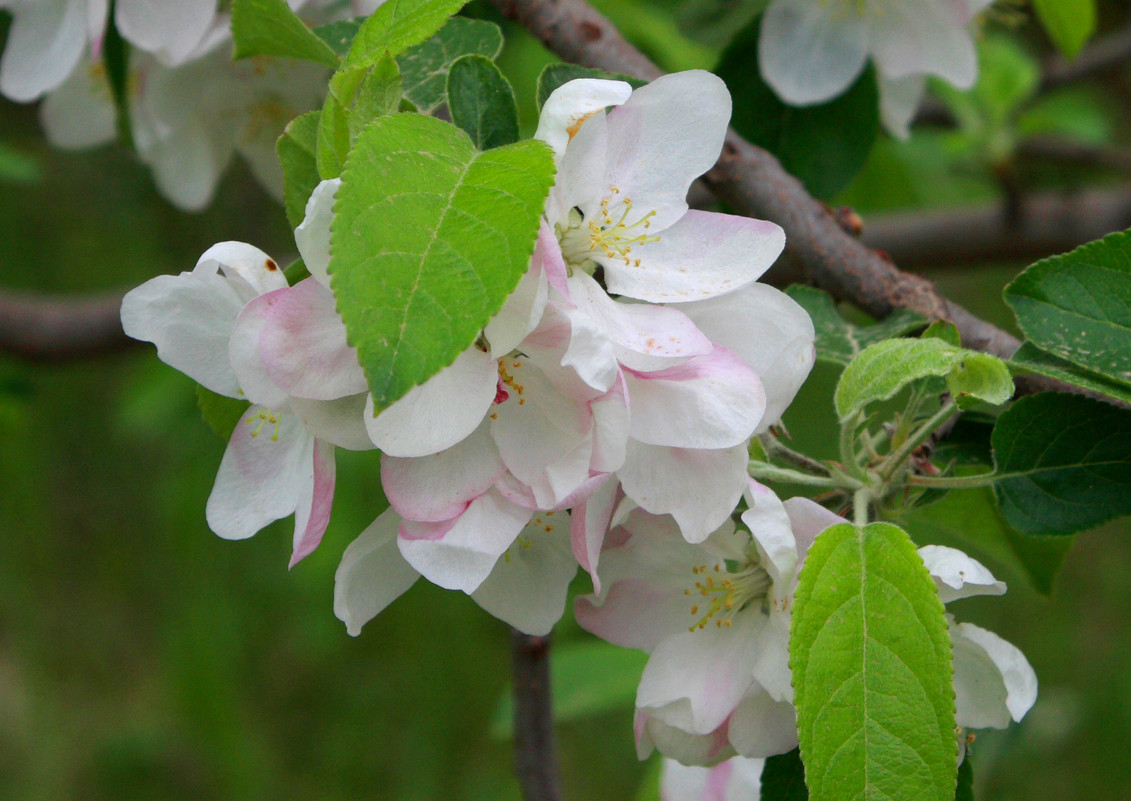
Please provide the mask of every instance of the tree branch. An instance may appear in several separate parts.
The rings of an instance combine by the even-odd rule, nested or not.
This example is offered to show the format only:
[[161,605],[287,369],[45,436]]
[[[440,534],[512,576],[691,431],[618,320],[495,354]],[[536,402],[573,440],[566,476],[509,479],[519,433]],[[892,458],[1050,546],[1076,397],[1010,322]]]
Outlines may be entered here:
[[79,359],[124,350],[140,343],[127,337],[122,329],[120,318],[121,293],[75,299],[66,297],[0,290],[0,353],[13,355],[26,360],[40,362],[58,362]]
[[1126,25],[1121,29],[1096,40],[1083,49],[1074,59],[1070,61],[1059,55],[1050,58],[1044,65],[1041,89],[1046,90],[1058,87],[1068,83],[1088,78],[1119,67],[1131,59],[1131,25]]
[[514,726],[516,770],[525,801],[562,801],[554,745],[549,666],[550,638],[530,636],[512,629],[511,635],[514,694]]

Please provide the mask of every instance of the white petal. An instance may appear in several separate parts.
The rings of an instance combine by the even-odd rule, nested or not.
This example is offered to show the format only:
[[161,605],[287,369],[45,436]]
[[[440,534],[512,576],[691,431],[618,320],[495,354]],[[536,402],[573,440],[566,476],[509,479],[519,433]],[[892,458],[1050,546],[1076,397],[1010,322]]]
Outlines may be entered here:
[[662,753],[687,765],[711,765],[735,755],[735,751],[727,739],[725,725],[706,735],[697,735],[669,725],[638,710],[634,722],[638,758],[642,760],[647,758],[655,747]]
[[497,363],[490,355],[473,346],[461,354],[452,365],[442,370],[423,384],[413,389],[374,418],[371,403],[367,407],[365,420],[372,440],[382,451],[394,456],[422,456],[439,452],[461,441],[479,426],[495,399],[498,377]]
[[712,767],[685,766],[672,759],[664,759],[661,776],[660,795],[661,801],[754,801],[760,797],[761,776],[764,765],[764,759],[749,759],[741,757],[732,757]]
[[972,728],[994,727],[1005,728],[1010,718],[1019,722],[1036,701],[1038,684],[1036,674],[1021,651],[994,633],[968,623],[952,624],[951,637],[954,645],[955,685],[957,700],[957,725]]
[[115,22],[122,36],[136,47],[154,54],[165,63],[172,66],[182,63],[192,53],[210,27],[216,14],[216,0],[118,0],[115,13]]
[[115,111],[109,85],[103,72],[84,60],[80,63],[63,84],[46,96],[40,107],[40,119],[48,139],[53,146],[64,149],[84,149],[111,142],[116,138]]
[[211,246],[198,260],[194,272],[216,272],[218,268],[237,290],[245,302],[259,295],[288,286],[287,280],[275,261],[259,248],[241,242],[227,241]]
[[457,519],[443,523],[416,523],[405,520],[401,525],[398,543],[401,553],[412,566],[432,582],[447,589],[456,589],[470,594],[475,591],[491,572],[500,556],[507,550],[531,518],[530,511],[508,502],[496,490],[490,490],[470,503]]
[[798,552],[797,570],[800,570],[809,549],[819,534],[831,526],[847,522],[844,518],[839,517],[818,504],[806,498],[797,497],[786,500],[783,505],[789,517]]
[[294,414],[274,413],[254,404],[245,413],[235,428],[221,462],[213,490],[207,502],[206,515],[210,528],[222,538],[236,540],[251,537],[269,523],[293,513],[303,496],[312,497],[314,481],[313,439]]
[[506,357],[538,325],[548,299],[549,282],[543,265],[547,257],[560,259],[557,241],[544,220],[541,225],[530,267],[524,274],[515,290],[509,295],[503,307],[485,326],[484,334],[491,347],[491,354],[496,358]]
[[341,184],[340,177],[321,182],[316,186],[306,204],[304,219],[295,230],[295,241],[306,268],[315,279],[324,286],[330,287],[327,269],[330,261],[330,225],[333,219],[333,206],[337,191]]
[[498,560],[490,574],[470,596],[483,609],[526,634],[541,636],[548,634],[562,615],[570,582],[578,569],[570,548],[569,532],[570,520],[565,512],[557,512],[550,514],[536,514],[517,539]]
[[630,441],[624,466],[618,473],[625,493],[642,508],[654,514],[670,514],[676,519],[686,539],[693,543],[701,542],[724,522],[734,510],[747,484],[747,452],[744,444],[718,450],[668,448]]
[[593,418],[591,471],[609,473],[619,470],[624,463],[629,435],[629,413],[626,386],[623,375],[618,375],[618,380],[608,393],[590,402],[589,407]]
[[808,105],[825,102],[840,94],[850,86],[863,69],[867,52],[869,30],[866,20],[841,2],[814,2],[810,0],[775,0],[763,15],[758,46],[759,67],[764,79],[785,102],[794,105]]
[[882,3],[869,3],[868,21],[872,29],[872,50],[879,71],[890,78],[901,78],[913,74],[928,73],[939,76],[963,90],[973,85],[977,72],[977,59],[971,34],[944,3],[924,3],[917,0],[889,0]]
[[386,510],[347,547],[335,575],[334,604],[335,615],[346,624],[350,636],[357,636],[364,625],[414,584],[419,575],[402,557],[396,543],[400,520],[393,510]]
[[919,549],[919,553],[939,590],[940,596],[944,604],[962,598],[980,595],[1003,595],[1006,591],[1006,583],[996,580],[990,571],[982,564],[958,549],[935,545],[928,545]]
[[622,81],[595,79],[576,79],[566,83],[554,90],[543,105],[535,137],[549,144],[554,151],[556,160],[560,160],[568,144],[586,119],[609,106],[624,103],[632,93],[632,86]]
[[364,422],[364,414],[368,397],[365,393],[329,401],[311,401],[293,397],[289,399],[288,405],[299,417],[307,429],[313,436],[343,448],[356,451],[371,450],[375,447],[369,438]]
[[559,161],[557,174],[546,204],[545,217],[552,226],[568,227],[569,213],[575,206],[588,219],[600,210],[600,201],[610,192],[605,176],[608,157],[608,131],[606,115],[602,112],[589,117],[570,141],[564,156]]
[[730,741],[738,753],[747,757],[768,757],[786,753],[798,745],[797,725],[793,703],[775,701],[765,692],[759,689],[748,693],[736,709],[729,722],[728,733]]
[[926,77],[923,73],[896,78],[891,78],[883,75],[879,75],[880,104],[881,118],[886,129],[895,137],[906,140],[910,132],[909,126],[925,92]]
[[181,210],[191,212],[201,211],[211,203],[218,183],[234,152],[234,144],[227,132],[211,130],[203,121],[193,120],[187,125],[172,132],[165,138],[154,140],[149,148],[139,147],[139,157],[152,168],[154,179],[161,194]]
[[751,531],[761,557],[762,565],[772,577],[776,589],[790,592],[796,576],[798,551],[789,518],[782,503],[773,491],[751,479],[748,485],[746,496],[750,508],[741,515],[742,521]]
[[598,571],[599,559],[605,535],[617,503],[622,496],[617,480],[609,480],[594,495],[573,509],[569,518],[572,550],[579,565],[591,575],[595,593],[601,594],[601,584]]
[[266,325],[271,306],[277,296],[290,291],[287,287],[254,298],[244,306],[237,319],[228,344],[228,357],[239,384],[241,395],[254,403],[279,411],[288,403],[288,394],[272,380],[265,366],[260,344],[262,331]]
[[85,4],[71,0],[35,0],[18,6],[8,33],[7,40],[0,62],[0,93],[17,102],[29,102],[61,84],[79,62],[87,40],[87,21]]
[[784,231],[774,223],[731,215],[691,210],[668,229],[656,232],[657,240],[634,246],[626,259],[601,257],[594,259],[604,265],[608,292],[657,303],[676,303],[701,300],[734,291],[756,280],[771,266],[784,247]]

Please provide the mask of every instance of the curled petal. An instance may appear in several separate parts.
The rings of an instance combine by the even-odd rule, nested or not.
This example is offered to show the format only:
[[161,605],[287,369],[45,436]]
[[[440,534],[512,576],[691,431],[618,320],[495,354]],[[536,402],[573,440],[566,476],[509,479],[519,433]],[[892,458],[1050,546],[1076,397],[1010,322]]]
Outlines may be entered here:
[[341,184],[340,177],[320,182],[315,188],[307,202],[303,221],[295,230],[295,241],[306,268],[315,279],[324,286],[330,287],[328,269],[330,258],[330,225],[333,219],[333,206],[337,191]]
[[392,509],[384,512],[347,547],[335,574],[334,607],[335,615],[346,624],[347,632],[352,636],[357,636],[364,625],[414,584],[419,575],[402,557],[397,546],[397,532],[401,521]]
[[820,533],[831,526],[847,521],[807,498],[796,497],[784,501],[783,505],[790,519],[791,530],[795,539],[798,555],[797,571],[800,570],[810,547]]
[[232,284],[245,302],[259,295],[289,286],[287,280],[276,262],[259,248],[242,242],[226,241],[212,246],[198,260],[194,272],[216,272],[218,268]]
[[624,103],[632,93],[632,86],[622,81],[595,79],[575,79],[564,84],[553,91],[543,105],[535,137],[549,144],[554,151],[556,160],[560,160],[568,144],[581,127],[585,120],[609,106]]
[[759,688],[748,693],[736,709],[729,722],[728,737],[737,752],[746,757],[767,757],[785,753],[796,747],[798,743],[796,716],[793,704],[787,701],[775,701],[770,695]]
[[1021,720],[1036,701],[1037,693],[1037,676],[1021,651],[994,633],[968,623],[955,624],[952,619],[950,630],[954,651],[956,706],[956,721],[960,726],[972,728],[1005,728],[1011,718],[1016,722]]
[[308,496],[304,494],[299,497],[295,512],[295,528],[293,550],[290,568],[315,550],[320,543],[329,521],[335,486],[336,470],[333,445],[315,438],[312,456],[313,481],[311,485],[312,493]]
[[928,545],[919,549],[919,553],[939,590],[943,604],[962,598],[980,595],[1003,595],[1007,589],[1004,582],[997,581],[986,567],[960,550],[944,546]]
[[727,738],[725,725],[706,735],[697,735],[667,724],[638,709],[634,719],[634,727],[638,759],[646,759],[656,747],[664,754],[687,765],[712,765],[736,755]]
[[601,584],[597,568],[603,541],[617,503],[623,496],[616,481],[607,481],[596,493],[573,509],[569,519],[572,551],[582,569],[589,573],[593,582],[595,593],[601,594]]

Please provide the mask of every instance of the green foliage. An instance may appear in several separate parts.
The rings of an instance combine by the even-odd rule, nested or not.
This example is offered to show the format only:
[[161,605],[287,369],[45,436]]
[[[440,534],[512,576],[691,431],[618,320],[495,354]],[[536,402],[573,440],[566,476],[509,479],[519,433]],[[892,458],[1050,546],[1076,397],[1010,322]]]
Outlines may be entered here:
[[287,219],[292,228],[296,228],[305,217],[305,207],[314,189],[321,180],[316,161],[317,140],[321,114],[317,111],[312,111],[295,118],[289,123],[276,144],[276,152],[280,162],[284,179],[284,200]]
[[891,398],[902,388],[916,380],[933,376],[945,376],[950,391],[961,407],[978,401],[1001,405],[1013,394],[1013,383],[1007,367],[1001,360],[989,355],[955,347],[942,339],[932,337],[924,339],[890,339],[869,346],[846,367],[836,388],[834,400],[841,421],[849,420],[870,403]]
[[808,801],[808,791],[804,779],[804,768],[798,748],[786,753],[768,758],[764,764],[761,780],[761,798],[765,801]]
[[1019,326],[1029,340],[1039,348],[1090,371],[1108,377],[1131,391],[1131,234],[1124,232],[1110,235],[1065,254],[1040,261],[1032,265],[1004,289],[1005,300],[1017,316]]
[[383,56],[367,67],[339,71],[331,78],[328,96],[323,107],[317,139],[316,160],[319,172],[324,179],[339,177],[350,148],[362,130],[375,118],[398,111],[400,105],[402,85],[396,61],[390,56]]
[[898,309],[882,321],[867,326],[852,324],[840,314],[832,297],[819,289],[802,285],[792,285],[786,289],[786,293],[807,311],[813,320],[816,333],[817,359],[846,367],[858,353],[870,345],[888,339],[905,335],[921,328],[927,323],[927,319],[912,310]]
[[1069,59],[1074,58],[1086,42],[1095,32],[1097,20],[1096,4],[1095,0],[1032,0],[1033,5],[1037,18],[1056,47]]
[[339,58],[332,48],[303,22],[284,0],[233,0],[231,26],[234,45],[234,58],[239,59],[258,55],[280,56],[311,61],[333,67],[338,67]]
[[479,55],[467,55],[452,62],[447,79],[447,96],[452,122],[467,133],[478,149],[486,150],[515,142],[519,137],[517,108],[514,94],[508,81],[490,59]]
[[0,142],[0,183],[21,184],[30,184],[36,182],[40,176],[40,169],[37,161],[33,158]]
[[427,40],[408,49],[397,57],[404,84],[404,95],[421,113],[430,114],[446,101],[446,76],[453,62],[464,55],[479,55],[494,60],[503,48],[503,35],[499,27],[491,22],[454,16],[443,27]]
[[201,385],[196,385],[196,392],[197,403],[204,421],[216,435],[226,442],[230,439],[232,433],[242,416],[249,406],[249,402],[227,397],[214,392]]
[[1014,354],[1007,364],[1014,373],[1034,373],[1065,382],[1131,405],[1131,385],[1088,370],[1040,349],[1030,342],[1025,342]]
[[1001,415],[991,437],[998,479],[994,486],[999,505],[1008,522],[1025,534],[1071,534],[1131,512],[1131,413],[1089,398],[1066,394],[1045,393],[1021,398]]
[[352,344],[356,346],[379,411],[455,360],[473,341],[528,268],[543,204],[553,180],[553,155],[544,143],[530,140],[480,153],[461,129],[419,114],[398,114],[377,119],[358,138],[343,171],[332,232],[331,279]]
[[[648,658],[647,654],[593,639],[561,643],[556,647],[550,664],[554,719],[560,723],[582,719],[633,707],[638,684]],[[499,740],[513,736],[513,697],[509,686],[501,699],[491,723],[491,735]]]
[[727,84],[734,102],[732,125],[742,136],[776,155],[785,169],[804,183],[811,193],[827,199],[846,186],[863,167],[879,131],[879,97],[874,69],[869,65],[845,93],[824,104],[800,108],[784,103],[761,77],[757,56],[761,17],[737,34],[724,52],[715,71]]
[[950,641],[939,593],[906,533],[889,523],[873,523],[861,528],[846,523],[831,527],[819,535],[807,555],[794,601],[789,648],[801,748],[810,795],[816,801],[850,798],[880,798],[953,800],[956,777],[955,713]]
[[327,44],[339,59],[345,58],[363,21],[360,17],[332,22],[314,29],[314,33]]
[[536,92],[536,103],[539,111],[553,91],[569,81],[582,78],[620,80],[627,82],[635,89],[644,86],[647,82],[626,74],[607,72],[601,69],[584,67],[578,65],[566,63],[555,63],[545,66],[538,77]]
[[460,10],[467,0],[388,0],[362,24],[354,38],[343,65],[343,69],[357,69],[367,67],[386,55],[397,56],[408,48],[425,41],[438,31],[453,14]]

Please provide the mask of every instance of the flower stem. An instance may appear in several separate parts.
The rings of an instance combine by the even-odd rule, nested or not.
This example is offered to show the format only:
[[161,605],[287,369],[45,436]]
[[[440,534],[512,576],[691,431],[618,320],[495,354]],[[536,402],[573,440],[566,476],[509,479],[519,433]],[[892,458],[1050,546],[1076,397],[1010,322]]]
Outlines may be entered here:
[[869,505],[873,497],[872,489],[865,487],[859,489],[854,493],[853,502],[853,522],[859,529],[868,524],[869,520]]
[[822,463],[784,445],[779,438],[767,433],[759,436],[758,438],[768,455],[776,456],[796,467],[815,475],[824,476],[830,475],[829,469]]
[[861,413],[857,412],[847,422],[842,420],[839,439],[839,451],[842,465],[844,470],[855,477],[863,478],[863,471],[857,460],[855,444],[855,437],[857,429],[860,423]]
[[512,629],[511,633],[514,707],[515,766],[524,801],[562,801],[562,796],[554,747],[549,665],[550,638],[527,635]]
[[953,400],[948,400],[939,410],[915,430],[899,448],[891,453],[885,459],[880,473],[885,482],[890,479],[895,472],[918,447],[936,430],[958,410]]
[[[748,470],[751,477],[761,481],[778,481],[800,485],[842,489],[846,487],[846,483],[844,479],[829,475],[816,476],[758,461],[750,461]],[[859,484],[852,479],[847,479],[854,482],[847,488],[854,489]]]
[[990,486],[1004,477],[994,472],[965,476],[928,476],[912,475],[907,477],[907,483],[912,486],[934,489],[971,489]]

